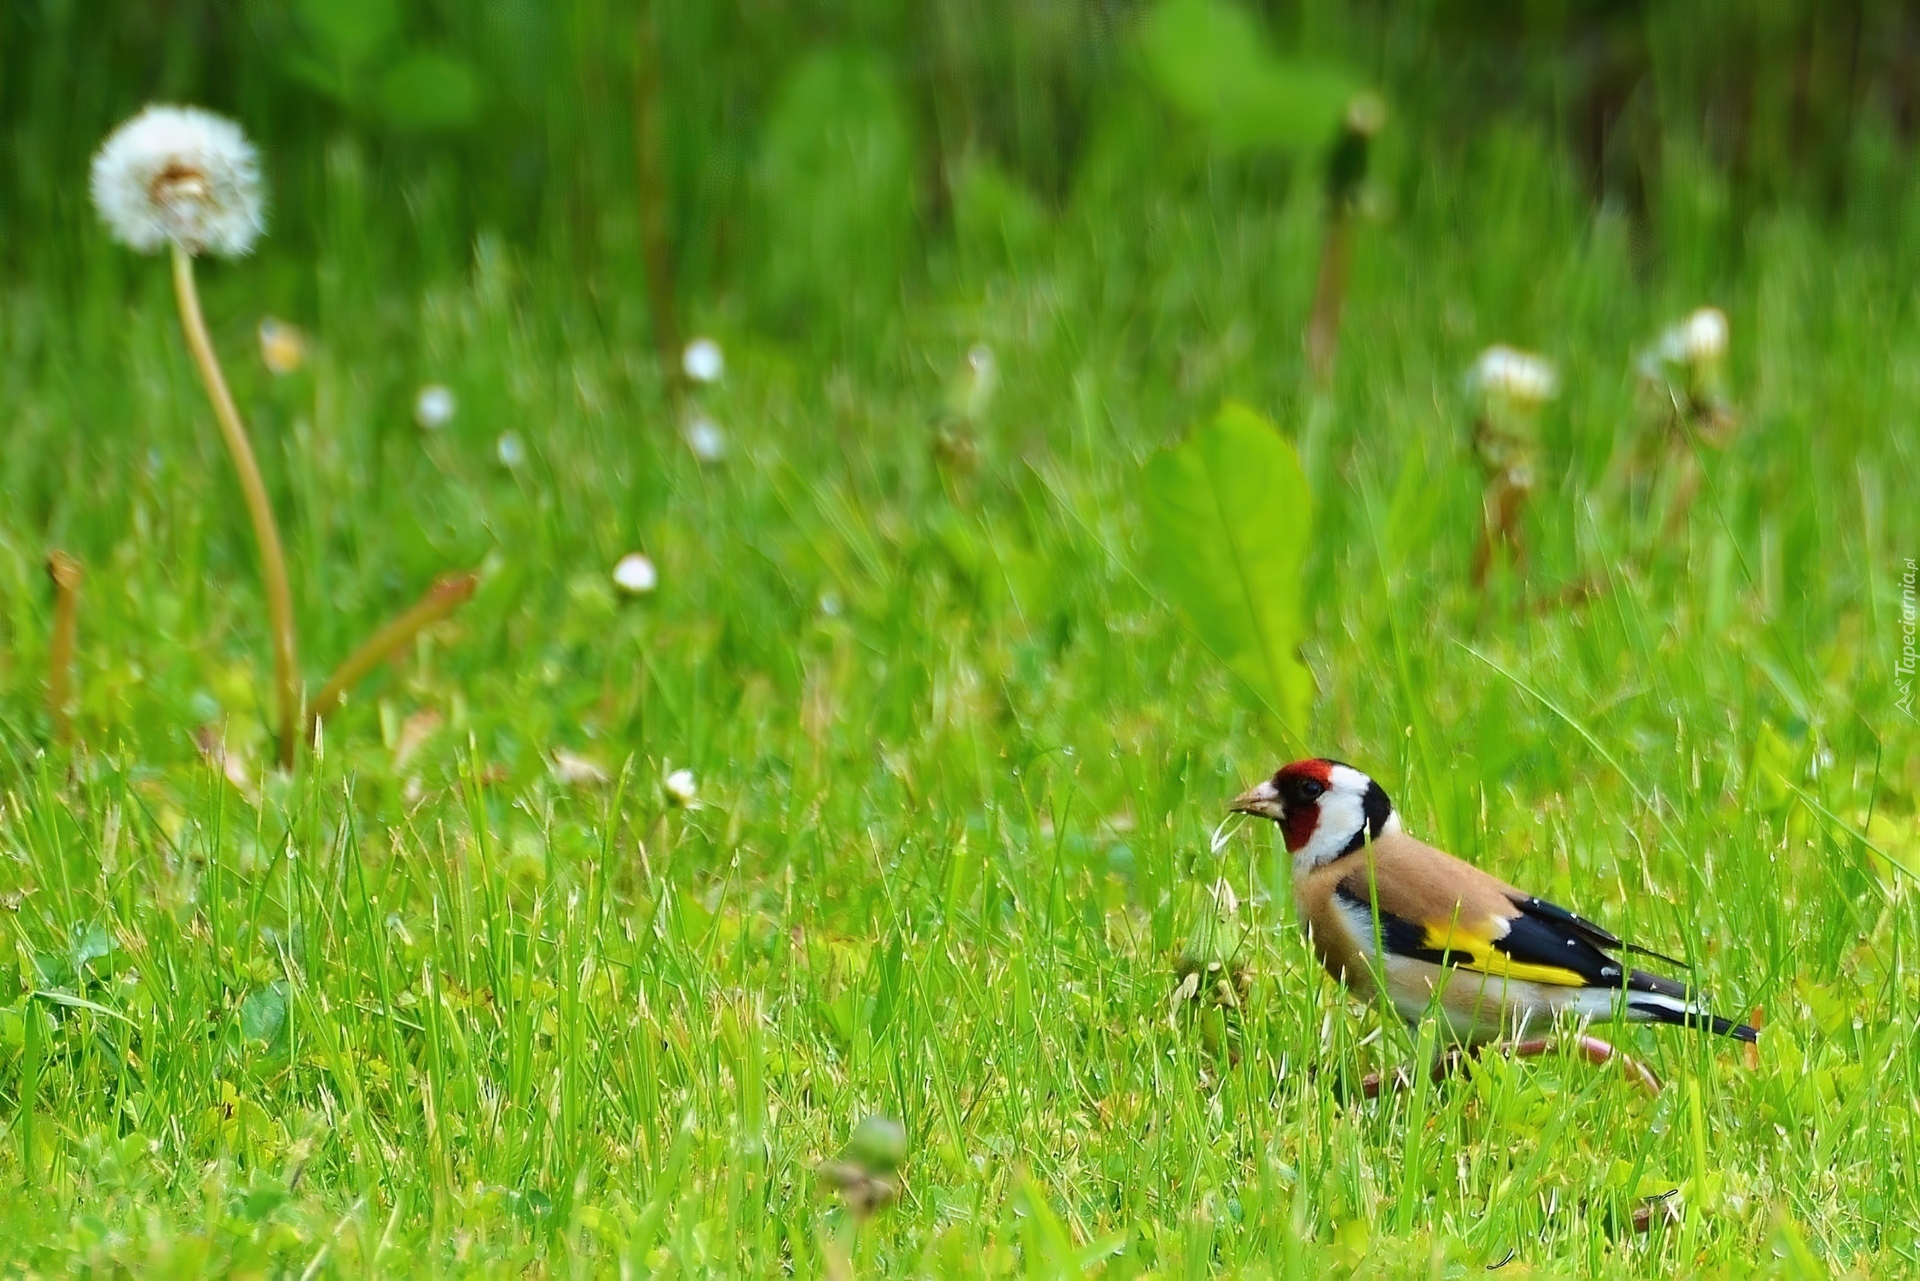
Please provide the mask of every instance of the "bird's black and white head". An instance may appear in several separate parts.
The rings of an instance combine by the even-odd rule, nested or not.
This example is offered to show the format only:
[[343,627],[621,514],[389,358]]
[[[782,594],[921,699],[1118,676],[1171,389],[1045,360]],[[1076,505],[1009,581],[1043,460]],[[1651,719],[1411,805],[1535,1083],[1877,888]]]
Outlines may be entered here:
[[1231,802],[1231,810],[1272,819],[1280,825],[1297,875],[1359,849],[1385,832],[1399,829],[1399,821],[1385,790],[1365,774],[1342,762],[1321,758],[1294,762],[1284,767]]

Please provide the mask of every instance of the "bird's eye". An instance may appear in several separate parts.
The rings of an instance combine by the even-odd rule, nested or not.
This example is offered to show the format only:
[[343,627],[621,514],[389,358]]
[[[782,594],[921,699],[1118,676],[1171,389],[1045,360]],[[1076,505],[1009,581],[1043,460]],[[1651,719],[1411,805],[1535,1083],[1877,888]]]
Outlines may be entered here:
[[1326,788],[1324,784],[1312,779],[1301,779],[1296,782],[1294,790],[1299,801],[1303,803],[1316,800],[1325,792]]

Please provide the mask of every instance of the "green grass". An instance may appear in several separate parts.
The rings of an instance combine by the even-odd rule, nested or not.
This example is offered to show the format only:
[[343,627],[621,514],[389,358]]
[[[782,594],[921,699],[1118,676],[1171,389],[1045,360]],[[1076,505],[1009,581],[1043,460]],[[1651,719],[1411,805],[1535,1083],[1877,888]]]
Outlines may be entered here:
[[[856,1273],[1471,1276],[1511,1256],[1503,1275],[1894,1275],[1920,1269],[1920,897],[1862,839],[1919,867],[1920,733],[1893,705],[1902,564],[1920,553],[1913,251],[1782,213],[1736,225],[1676,160],[1659,266],[1637,278],[1622,227],[1590,219],[1569,178],[1522,135],[1441,164],[1399,156],[1392,219],[1362,237],[1337,387],[1306,397],[1299,350],[1318,228],[1310,192],[1276,204],[1259,173],[1228,167],[1127,184],[1124,153],[1012,259],[942,247],[897,314],[833,356],[757,334],[733,299],[693,303],[690,325],[725,340],[728,380],[705,400],[730,434],[727,461],[702,469],[679,443],[652,373],[630,283],[580,280],[483,243],[468,274],[414,295],[365,274],[367,229],[340,231],[315,264],[273,257],[208,273],[207,306],[275,490],[293,566],[309,683],[445,568],[484,567],[476,600],[359,691],[296,778],[265,777],[266,635],[245,518],[171,317],[162,266],[102,249],[81,279],[14,286],[0,318],[0,890],[11,953],[0,981],[0,1256],[34,1273],[823,1272],[846,1246]],[[1307,574],[1314,748],[1369,768],[1420,834],[1692,965],[1724,1013],[1766,1012],[1758,1056],[1670,1029],[1618,1033],[1670,1086],[1650,1101],[1615,1074],[1548,1058],[1374,1103],[1342,1102],[1340,1083],[1418,1050],[1323,977],[1297,934],[1270,832],[1238,827],[1211,853],[1223,802],[1286,754],[1227,675],[1140,583],[1139,462],[1231,394],[1267,411],[1300,443],[1318,504]],[[1683,538],[1662,537],[1657,493],[1623,479],[1641,432],[1628,355],[1670,317],[1708,300],[1732,316],[1739,438],[1703,459],[1708,480]],[[1480,498],[1458,375],[1493,340],[1538,347],[1562,366],[1532,522],[1532,579],[1466,585]],[[813,1172],[870,1111],[900,1118],[910,1142],[900,1202],[855,1231]],[[46,548],[84,559],[77,753],[45,749]],[[1224,877],[1239,893],[1247,992],[1237,1011],[1173,1003],[1179,961]],[[1003,374],[973,475],[941,470],[932,448],[943,386],[976,340],[993,345]],[[310,369],[278,382],[259,368],[250,328],[271,310],[315,331]],[[412,390],[433,379],[457,388],[460,415],[430,438],[410,424]],[[617,600],[608,571],[635,548],[661,565],[657,595]],[[1679,1190],[1680,1222],[1640,1236],[1623,1226],[1642,1197]],[[228,784],[192,744],[220,724],[250,786]],[[556,748],[603,764],[608,786],[557,782]],[[702,806],[674,808],[660,782],[671,764],[697,772]],[[1536,603],[1589,574],[1603,589],[1577,608]],[[492,460],[506,429],[529,446],[516,473]]]

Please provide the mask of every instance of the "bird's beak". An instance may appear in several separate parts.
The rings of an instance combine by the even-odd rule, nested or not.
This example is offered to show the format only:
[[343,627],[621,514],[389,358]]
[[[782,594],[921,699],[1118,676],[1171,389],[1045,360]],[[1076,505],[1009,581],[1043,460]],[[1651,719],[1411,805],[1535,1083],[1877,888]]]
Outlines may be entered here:
[[1284,818],[1284,809],[1277,790],[1268,779],[1250,788],[1232,801],[1229,807],[1230,811],[1265,817],[1278,821]]

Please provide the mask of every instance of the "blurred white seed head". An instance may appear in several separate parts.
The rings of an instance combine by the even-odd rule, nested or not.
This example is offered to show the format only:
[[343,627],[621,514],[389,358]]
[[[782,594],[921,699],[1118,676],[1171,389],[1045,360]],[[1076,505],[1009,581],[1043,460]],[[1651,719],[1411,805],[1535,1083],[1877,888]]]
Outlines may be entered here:
[[682,359],[683,371],[689,379],[699,383],[712,383],[718,381],[724,372],[724,357],[720,345],[712,338],[698,337],[689,342],[684,349]]
[[1728,323],[1725,314],[1716,307],[1703,307],[1692,313],[1683,324],[1683,349],[1688,360],[1696,365],[1717,361],[1725,356],[1729,339]]
[[1642,371],[1656,377],[1662,365],[1673,366],[1697,373],[1711,369],[1724,359],[1729,345],[1729,329],[1726,316],[1719,308],[1709,306],[1700,308],[1666,329],[1655,344],[1641,359]]
[[430,431],[439,429],[452,419],[457,411],[457,401],[453,391],[441,384],[427,384],[418,391],[414,406],[415,421],[421,429]]
[[499,463],[510,470],[519,468],[526,461],[526,448],[521,438],[516,432],[506,431],[499,436],[496,443],[496,456]]
[[283,376],[296,372],[305,364],[308,343],[305,334],[296,326],[269,316],[261,319],[257,327],[258,338],[263,362],[272,374]]
[[257,153],[234,122],[197,108],[150,105],[111,134],[91,162],[90,191],[99,214],[116,238],[137,251],[150,254],[171,243],[193,254],[208,252],[231,258],[247,254],[264,230],[264,208]]
[[1545,358],[1504,345],[1495,345],[1485,350],[1470,369],[1467,380],[1469,387],[1492,403],[1500,402],[1516,408],[1531,409],[1554,397],[1558,389],[1557,372]]
[[697,413],[686,425],[683,435],[690,450],[697,459],[704,463],[715,463],[722,459],[726,451],[726,443],[723,431],[713,419],[703,413]]
[[666,793],[673,802],[681,806],[691,808],[697,804],[698,791],[695,776],[691,770],[682,768],[673,770],[666,775],[663,783]]
[[635,552],[622,557],[615,566],[612,575],[615,585],[628,594],[641,595],[654,591],[658,585],[658,571],[650,558],[641,553]]

